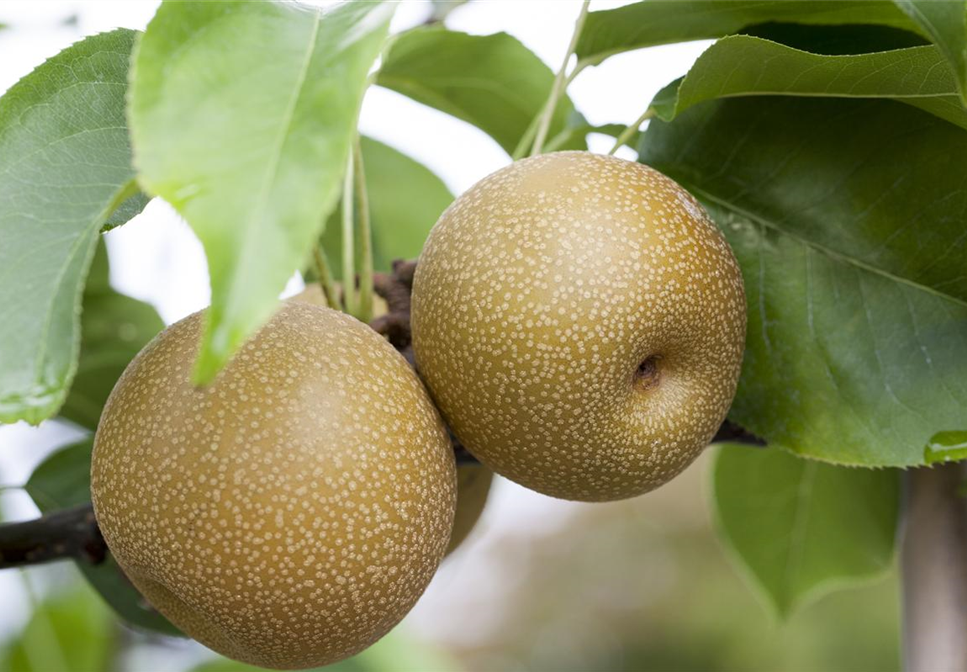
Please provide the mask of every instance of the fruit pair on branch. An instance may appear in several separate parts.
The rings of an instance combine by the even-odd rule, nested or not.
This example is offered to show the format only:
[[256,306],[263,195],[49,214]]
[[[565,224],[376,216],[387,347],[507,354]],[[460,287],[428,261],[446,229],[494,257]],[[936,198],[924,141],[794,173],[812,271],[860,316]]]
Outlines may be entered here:
[[672,180],[641,164],[580,152],[563,152],[522,160],[484,179],[455,201],[432,230],[418,264],[402,263],[373,283],[389,309],[369,326],[327,307],[291,300],[244,346],[210,386],[198,389],[190,380],[205,314],[198,313],[169,327],[138,355],[115,386],[97,430],[92,467],[92,498],[100,533],[127,576],[155,607],[186,633],[231,658],[269,667],[290,668],[322,665],[350,656],[374,642],[402,619],[423,592],[444,556],[462,540],[481,512],[493,471],[551,497],[600,502],[643,494],[676,476],[715,438],[756,440],[724,421],[737,385],[745,337],[745,303],[741,275],[727,244],[697,202]]

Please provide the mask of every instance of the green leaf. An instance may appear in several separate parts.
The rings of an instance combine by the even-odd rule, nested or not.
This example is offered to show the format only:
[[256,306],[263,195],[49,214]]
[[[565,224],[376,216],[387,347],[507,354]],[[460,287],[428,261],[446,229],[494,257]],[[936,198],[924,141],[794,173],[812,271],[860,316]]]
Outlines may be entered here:
[[94,438],[89,438],[55,451],[36,467],[24,488],[43,514],[80,505],[90,501],[90,464]]
[[107,219],[104,224],[101,230],[105,232],[127,222],[132,219],[143,211],[150,199],[143,193],[138,191],[121,203]]
[[794,95],[799,96],[892,98],[926,110],[967,130],[967,111],[960,104],[954,77],[944,65],[944,57],[935,46],[923,46],[854,55],[824,55],[811,53],[757,37],[738,35],[721,39],[700,56],[682,81],[662,90],[651,105],[660,118],[669,120],[691,106],[714,98],[757,95]]
[[[374,265],[377,270],[388,270],[393,259],[411,259],[418,257],[430,229],[453,199],[451,192],[437,176],[420,163],[392,148],[375,140],[363,136],[361,143],[372,224]],[[336,278],[342,274],[341,251],[342,239],[340,206],[329,218],[323,238],[323,243]]]
[[901,10],[908,15],[939,48],[943,53],[956,80],[962,102],[967,106],[967,3],[962,0],[894,0]]
[[[544,106],[554,79],[554,74],[542,61],[515,38],[505,33],[481,36],[451,31],[441,27],[426,27],[408,31],[395,37],[384,59],[376,80],[378,84],[475,125],[496,140],[508,153],[512,153]],[[570,100],[564,97],[555,111],[548,137],[552,138],[565,129],[574,109]]]
[[617,8],[589,13],[576,50],[581,62],[591,65],[599,63],[612,55],[625,51],[663,44],[721,37],[753,25],[768,22],[788,22],[813,25],[876,24],[917,31],[919,27],[892,3],[873,0],[838,0],[834,2],[817,2],[813,0],[680,0],[674,2],[646,0]]
[[734,445],[720,447],[713,466],[713,499],[717,525],[723,539],[781,617],[788,616],[796,607],[830,589],[876,576],[890,567],[894,550],[899,504],[899,479],[896,470],[847,469],[799,458],[777,449],[758,449]]
[[924,459],[926,464],[932,464],[967,459],[967,431],[947,431],[939,432],[932,437],[925,448]]
[[89,429],[96,429],[101,412],[114,385],[134,356],[164,327],[164,323],[151,305],[116,292],[108,285],[108,260],[106,250],[102,243],[98,247],[83,297],[81,349],[76,376],[59,415]]
[[83,285],[94,251],[97,233],[117,205],[135,194],[124,108],[129,53],[137,33],[123,29],[87,38],[50,59],[8,90],[0,101],[0,235],[0,300],[4,313],[0,325],[0,422],[28,421],[34,425],[54,414],[63,402],[75,370],[80,334],[79,312]]
[[[57,510],[80,505],[90,501],[90,467],[93,442],[91,438],[66,447],[52,454],[37,467],[26,484],[25,489],[42,513],[46,514]],[[160,614],[149,605],[125,576],[113,558],[109,556],[106,561],[98,565],[82,562],[76,563],[83,575],[111,607],[126,621],[134,625],[164,634],[178,636],[182,634]]]
[[752,26],[742,29],[741,34],[765,39],[815,54],[832,55],[853,55],[930,45],[930,41],[921,35],[894,27],[871,24],[822,25],[807,25],[795,23],[767,23]]
[[109,669],[115,641],[114,621],[110,617],[110,613],[91,591],[82,586],[73,589],[48,598],[38,605],[26,626],[6,648],[0,660],[0,669],[4,672],[87,672]]
[[966,133],[954,125],[893,101],[772,97],[713,101],[691,108],[668,124],[653,119],[640,149],[640,159],[680,182],[703,202],[731,244],[744,274],[749,314],[747,345],[741,382],[729,416],[769,442],[818,459],[847,465],[906,466],[923,464],[923,447],[936,432],[967,429],[967,278],[962,267],[967,254],[964,214],[967,210]]
[[213,295],[195,374],[197,382],[209,382],[240,345],[272,315],[283,286],[306,257],[336,203],[369,70],[381,48],[394,6],[390,3],[346,3],[325,11],[284,2],[180,2],[165,1],[146,30],[135,57],[129,110],[139,178],[147,192],[165,198],[186,218],[206,248]]

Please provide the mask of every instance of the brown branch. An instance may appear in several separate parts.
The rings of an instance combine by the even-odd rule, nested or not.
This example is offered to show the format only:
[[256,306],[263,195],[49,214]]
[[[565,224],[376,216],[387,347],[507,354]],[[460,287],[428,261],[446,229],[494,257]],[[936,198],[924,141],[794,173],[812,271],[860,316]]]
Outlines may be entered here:
[[743,444],[753,446],[763,447],[767,445],[765,440],[750,432],[743,427],[732,421],[726,419],[722,424],[710,443],[720,443],[725,442]]
[[904,669],[908,672],[929,672],[967,670],[967,530],[967,501],[959,491],[967,477],[964,463],[951,463],[931,468],[911,469],[903,473],[904,489],[900,557],[902,593],[903,647]]
[[[0,569],[40,563],[61,559],[73,559],[98,564],[106,558],[108,550],[96,523],[92,506],[86,505],[53,513],[34,520],[0,525]],[[415,368],[410,325],[411,294],[417,262],[396,260],[391,273],[376,273],[373,278],[374,292],[387,302],[388,313],[374,319],[370,324],[373,329],[384,336]],[[764,441],[733,422],[726,420],[711,442],[730,442],[761,446],[765,445]],[[450,436],[458,465],[479,463],[450,430]]]
[[91,503],[60,511],[29,521],[0,525],[0,569],[29,565],[70,558],[97,564],[106,559],[107,547],[97,525]]

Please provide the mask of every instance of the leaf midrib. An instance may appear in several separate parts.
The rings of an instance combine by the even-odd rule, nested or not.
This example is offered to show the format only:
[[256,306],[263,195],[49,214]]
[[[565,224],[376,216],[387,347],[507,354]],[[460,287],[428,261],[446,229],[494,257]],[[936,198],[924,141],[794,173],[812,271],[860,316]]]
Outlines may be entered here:
[[[236,273],[244,273],[248,267],[248,261],[252,253],[254,236],[267,203],[270,187],[277,176],[283,150],[292,125],[294,114],[305,85],[312,58],[316,50],[316,44],[321,23],[321,15],[316,11],[311,33],[308,40],[308,44],[293,91],[287,104],[270,157],[270,162],[264,176],[251,216],[246,219],[244,228],[243,245],[236,266]],[[239,286],[237,282],[232,282],[233,287]]]
[[945,293],[932,287],[898,275],[872,265],[853,256],[831,249],[816,242],[790,232],[767,219],[748,211],[733,203],[721,197],[716,196],[690,183],[689,190],[702,199],[706,199],[725,209],[755,222],[768,229],[790,238],[831,259],[851,265],[859,269],[938,297],[951,302],[963,308],[967,308],[967,301]]
[[795,495],[792,527],[790,532],[789,543],[782,583],[786,600],[786,608],[790,607],[796,593],[795,581],[799,573],[806,543],[805,538],[810,515],[810,506],[818,463],[811,460],[806,460]]

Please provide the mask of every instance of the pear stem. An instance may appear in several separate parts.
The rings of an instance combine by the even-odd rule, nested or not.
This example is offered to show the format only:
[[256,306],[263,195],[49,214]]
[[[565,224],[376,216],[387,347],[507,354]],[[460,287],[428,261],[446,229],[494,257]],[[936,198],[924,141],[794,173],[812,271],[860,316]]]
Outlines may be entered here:
[[354,182],[355,178],[353,153],[351,150],[348,157],[344,179],[342,197],[342,258],[343,292],[345,311],[353,315],[357,314],[357,301],[355,281],[354,226]]
[[614,155],[620,147],[624,145],[639,129],[642,124],[655,116],[655,109],[649,106],[645,111],[633,124],[628,126],[616,139],[616,142],[608,153],[610,155]]
[[324,250],[321,245],[317,245],[313,251],[314,260],[321,287],[328,306],[338,310],[342,310],[342,303],[335,288],[329,263]]
[[356,317],[362,321],[368,322],[372,319],[373,305],[373,279],[374,267],[371,220],[364,165],[359,135],[357,133],[353,149],[355,172],[355,185],[359,218],[361,266],[357,312]]
[[540,154],[549,131],[557,106],[558,101],[563,93],[568,82],[567,73],[567,68],[571,58],[575,51],[587,16],[590,0],[584,0],[573,31],[570,43],[565,54],[561,67],[557,73],[548,98],[543,109],[538,126],[531,155]]

